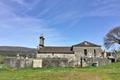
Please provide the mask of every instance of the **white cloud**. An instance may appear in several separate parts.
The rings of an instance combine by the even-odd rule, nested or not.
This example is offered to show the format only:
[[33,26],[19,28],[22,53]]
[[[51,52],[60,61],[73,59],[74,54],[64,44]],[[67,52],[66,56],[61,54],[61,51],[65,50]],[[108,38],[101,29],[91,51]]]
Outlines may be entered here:
[[89,12],[84,15],[89,16],[96,16],[100,17],[98,16],[102,17],[101,16],[105,17],[106,16],[110,16],[108,17],[113,16],[120,17],[119,13],[120,14],[119,8],[120,10],[120,5],[119,7],[120,1],[118,0],[97,0],[95,1],[94,1],[93,5],[93,9]]
[[[0,24],[1,27],[0,32],[1,39],[0,42],[2,45],[2,41],[7,41],[11,40],[10,41],[12,40],[12,42],[16,41],[17,38],[17,42],[19,42],[23,40],[24,42],[25,40],[24,44],[30,44],[31,42],[35,43],[31,45],[37,44],[35,45],[37,45],[38,41],[38,37],[43,33],[45,36],[46,40],[46,44],[49,45],[53,43],[57,45],[58,45],[60,41],[64,41],[65,37],[55,29],[53,28],[48,27],[48,25],[43,21],[38,19],[28,18],[18,18],[20,19],[15,19],[9,20],[9,19],[5,21],[1,21]],[[21,43],[17,43],[16,45],[21,45]],[[8,42],[7,44],[9,44]]]
[[[0,14],[0,35],[1,37],[0,44],[3,45],[9,44],[20,45],[22,44],[23,41],[25,41],[24,44],[28,44],[32,45],[36,44],[37,46],[37,43],[35,43],[39,40],[37,40],[41,33],[44,33],[47,39],[48,39],[47,44],[50,44],[55,41],[63,40],[64,38],[61,34],[60,32],[55,29],[50,27],[49,26],[45,20],[40,18],[35,18],[30,16],[26,17],[21,17],[20,15],[16,14],[17,13],[13,11],[14,8],[5,4],[5,3],[0,2],[0,11],[1,9]],[[24,4],[23,2],[19,2],[19,3]],[[34,44],[30,43],[33,41]],[[4,42],[5,40],[6,42],[6,43]],[[20,41],[21,43],[19,43]],[[4,43],[6,44],[3,44]]]
[[27,0],[10,0],[16,2],[27,9],[26,11],[33,9],[36,5],[42,1],[43,0],[31,0],[28,4]]
[[26,4],[23,2],[26,0],[11,0],[14,1],[22,5]]
[[0,2],[0,18],[1,20],[5,18],[11,18],[16,17],[16,14],[12,12],[12,8]]

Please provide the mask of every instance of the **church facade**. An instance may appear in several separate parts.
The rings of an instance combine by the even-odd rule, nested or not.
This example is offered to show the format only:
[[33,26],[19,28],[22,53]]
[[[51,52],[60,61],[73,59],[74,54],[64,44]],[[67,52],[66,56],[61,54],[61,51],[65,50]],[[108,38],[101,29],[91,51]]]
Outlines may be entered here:
[[[82,42],[78,44],[73,45],[68,47],[50,46],[45,46],[44,43],[44,39],[46,39],[42,36],[40,36],[40,42],[38,50],[38,53],[36,55],[36,59],[42,59],[40,60],[50,59],[48,60],[53,59],[57,59],[55,58],[61,59],[65,59],[67,60],[67,64],[73,63],[72,64],[72,66],[86,66],[90,64],[94,64],[93,63],[97,64],[99,63],[96,59],[95,61],[93,60],[98,58],[101,59],[105,58],[104,59],[106,58],[106,55],[101,48],[101,46],[87,41]],[[63,62],[62,64],[64,64]],[[52,63],[53,65],[53,62]]]

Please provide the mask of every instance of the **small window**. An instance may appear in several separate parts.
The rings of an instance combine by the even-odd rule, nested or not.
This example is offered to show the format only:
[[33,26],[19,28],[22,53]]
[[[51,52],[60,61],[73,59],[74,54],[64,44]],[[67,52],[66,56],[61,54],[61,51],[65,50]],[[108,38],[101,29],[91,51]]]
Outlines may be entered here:
[[87,56],[87,49],[84,49],[84,55]]
[[101,56],[104,57],[104,53],[102,53]]
[[96,57],[96,50],[94,48],[94,57]]
[[54,53],[52,53],[52,56],[54,56]]

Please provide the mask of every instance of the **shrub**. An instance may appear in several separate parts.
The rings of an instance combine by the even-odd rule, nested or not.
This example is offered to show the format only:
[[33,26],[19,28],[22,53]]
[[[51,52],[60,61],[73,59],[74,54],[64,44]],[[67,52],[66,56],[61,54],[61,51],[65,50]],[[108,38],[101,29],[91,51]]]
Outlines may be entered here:
[[3,64],[4,63],[4,59],[5,57],[1,55],[0,56],[0,64]]

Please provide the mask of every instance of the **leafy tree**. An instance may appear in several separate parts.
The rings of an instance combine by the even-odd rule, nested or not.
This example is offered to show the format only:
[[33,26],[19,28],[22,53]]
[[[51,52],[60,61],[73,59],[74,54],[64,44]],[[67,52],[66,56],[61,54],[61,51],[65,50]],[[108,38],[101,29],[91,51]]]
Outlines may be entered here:
[[107,49],[108,49],[115,44],[119,44],[120,46],[120,26],[118,27],[116,27],[109,31],[106,35],[104,39],[104,44]]

